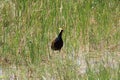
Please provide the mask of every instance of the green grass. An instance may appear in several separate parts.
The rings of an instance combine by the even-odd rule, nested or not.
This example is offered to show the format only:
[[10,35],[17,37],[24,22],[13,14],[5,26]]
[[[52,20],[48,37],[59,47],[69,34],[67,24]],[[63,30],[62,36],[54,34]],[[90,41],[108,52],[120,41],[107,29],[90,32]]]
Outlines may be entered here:
[[[0,64],[2,68],[3,74],[0,78],[4,78],[5,80],[10,79],[11,75],[15,76],[21,80],[25,80],[30,79],[35,80],[39,79],[40,80],[53,80],[51,79],[60,80],[111,80],[109,79],[115,80],[119,80],[120,72],[119,64],[120,40],[120,1],[118,0],[79,0],[1,0],[0,3]],[[64,31],[63,36],[64,45],[60,53],[58,52],[53,52],[50,47],[52,40],[56,37],[59,32],[58,27],[63,27]],[[85,68],[86,73],[81,73],[82,69],[82,64]],[[99,61],[96,63],[91,63],[91,61]],[[49,58],[49,54],[51,54],[52,58]],[[80,65],[79,66],[78,61],[80,61]],[[82,55],[82,57],[79,56]],[[64,56],[64,58],[61,57]]]

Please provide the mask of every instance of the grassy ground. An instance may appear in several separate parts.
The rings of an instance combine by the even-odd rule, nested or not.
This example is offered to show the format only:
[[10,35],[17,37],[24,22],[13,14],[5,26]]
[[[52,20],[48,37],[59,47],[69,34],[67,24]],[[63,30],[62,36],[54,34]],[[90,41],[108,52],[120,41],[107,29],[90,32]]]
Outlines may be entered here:
[[[0,66],[0,74],[1,72],[0,78],[4,80],[13,79],[17,78],[20,80],[29,80],[27,79],[34,80],[99,80],[119,80],[120,78],[120,23],[120,1],[118,0],[60,0],[1,0],[0,3]],[[61,52],[53,52],[50,47],[52,40],[56,37],[59,32],[58,27],[63,27],[64,31],[63,36],[64,45]],[[49,54],[51,54],[51,58],[50,59]]]

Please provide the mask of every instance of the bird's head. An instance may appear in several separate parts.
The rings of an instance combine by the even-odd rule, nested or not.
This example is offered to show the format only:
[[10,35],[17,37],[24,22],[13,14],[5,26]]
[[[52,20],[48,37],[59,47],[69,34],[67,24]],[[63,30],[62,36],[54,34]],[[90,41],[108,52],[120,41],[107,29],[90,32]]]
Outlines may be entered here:
[[59,29],[61,33],[63,30],[64,29],[60,27]]

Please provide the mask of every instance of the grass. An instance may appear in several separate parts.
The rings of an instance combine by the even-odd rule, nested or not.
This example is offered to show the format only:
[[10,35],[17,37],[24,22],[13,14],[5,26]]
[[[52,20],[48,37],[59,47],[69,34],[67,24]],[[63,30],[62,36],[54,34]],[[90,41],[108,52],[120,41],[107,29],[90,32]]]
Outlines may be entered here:
[[[2,73],[0,76],[0,78],[6,80],[12,78],[17,78],[23,80],[31,79],[32,80],[90,80],[111,80],[109,79],[115,80],[119,80],[120,71],[119,64],[120,64],[119,60],[120,56],[119,57],[120,47],[120,9],[119,0],[114,0],[106,1],[108,0],[101,1],[103,0],[75,0],[77,1],[71,0],[42,0],[1,0],[0,3],[0,62]],[[63,36],[64,45],[61,52],[54,52],[50,49],[51,41],[56,37],[59,32],[58,27],[63,27],[64,31]],[[49,58],[49,54],[51,54],[53,58]]]

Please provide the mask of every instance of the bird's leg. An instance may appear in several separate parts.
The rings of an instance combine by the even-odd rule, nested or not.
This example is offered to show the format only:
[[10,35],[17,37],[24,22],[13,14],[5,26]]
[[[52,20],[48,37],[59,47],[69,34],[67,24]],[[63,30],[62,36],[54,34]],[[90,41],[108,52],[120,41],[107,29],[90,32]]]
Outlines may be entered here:
[[53,53],[53,49],[52,52],[50,50],[48,56],[48,60],[52,58],[52,54],[50,53]]
[[50,52],[48,57],[49,57],[50,60],[51,56],[51,54]]
[[[61,58],[63,62],[64,56],[62,52],[61,51]],[[59,54],[61,50],[60,48],[59,52]]]

